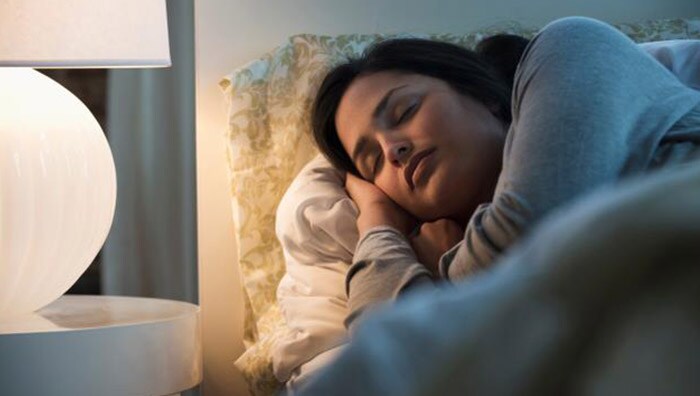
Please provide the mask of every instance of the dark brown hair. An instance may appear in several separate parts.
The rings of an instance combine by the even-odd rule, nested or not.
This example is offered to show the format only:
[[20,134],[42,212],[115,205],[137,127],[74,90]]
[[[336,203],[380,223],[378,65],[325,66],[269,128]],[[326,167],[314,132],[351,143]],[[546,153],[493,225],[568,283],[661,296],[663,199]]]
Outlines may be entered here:
[[529,43],[529,40],[520,36],[509,34],[499,34],[486,38],[477,44],[475,51],[479,55],[496,69],[512,91],[512,87],[516,70],[523,52]]

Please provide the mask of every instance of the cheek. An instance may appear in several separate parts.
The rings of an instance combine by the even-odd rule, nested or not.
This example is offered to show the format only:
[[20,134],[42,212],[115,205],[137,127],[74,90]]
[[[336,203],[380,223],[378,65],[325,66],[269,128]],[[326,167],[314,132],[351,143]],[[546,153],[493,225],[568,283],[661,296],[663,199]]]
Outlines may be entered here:
[[428,117],[422,118],[417,126],[418,136],[421,147],[428,147],[435,146],[445,153],[449,152],[453,154],[460,153],[464,156],[464,150],[470,147],[467,143],[470,135],[468,120],[448,109],[435,109],[435,111],[430,113]]
[[439,158],[429,182],[422,194],[421,200],[423,219],[430,220],[446,217],[460,217],[472,208],[475,203],[475,199],[481,189],[480,166],[476,166],[465,153],[458,150],[451,152],[444,150]]

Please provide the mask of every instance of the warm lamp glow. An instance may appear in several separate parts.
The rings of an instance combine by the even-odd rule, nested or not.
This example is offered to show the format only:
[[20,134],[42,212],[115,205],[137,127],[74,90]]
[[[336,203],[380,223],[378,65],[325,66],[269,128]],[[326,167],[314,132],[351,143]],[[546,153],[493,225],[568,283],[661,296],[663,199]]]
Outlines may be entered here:
[[114,165],[107,141],[98,123],[82,102],[62,86],[40,73],[28,68],[0,68],[0,130],[0,179],[3,191],[0,195],[0,317],[34,311],[53,301],[67,291],[87,268],[99,251],[107,236],[114,212],[116,195],[116,178]]

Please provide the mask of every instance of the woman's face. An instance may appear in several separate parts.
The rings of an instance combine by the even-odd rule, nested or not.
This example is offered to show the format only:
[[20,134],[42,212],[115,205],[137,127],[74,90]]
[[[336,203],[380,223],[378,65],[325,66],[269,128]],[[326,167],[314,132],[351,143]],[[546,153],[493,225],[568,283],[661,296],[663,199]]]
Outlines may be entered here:
[[458,93],[442,80],[422,75],[393,72],[379,72],[357,78],[348,88],[340,102],[335,121],[341,143],[353,161],[363,178],[373,183],[399,205],[424,222],[446,217],[465,222],[479,203],[490,201],[500,172],[506,127],[485,105],[470,97]]

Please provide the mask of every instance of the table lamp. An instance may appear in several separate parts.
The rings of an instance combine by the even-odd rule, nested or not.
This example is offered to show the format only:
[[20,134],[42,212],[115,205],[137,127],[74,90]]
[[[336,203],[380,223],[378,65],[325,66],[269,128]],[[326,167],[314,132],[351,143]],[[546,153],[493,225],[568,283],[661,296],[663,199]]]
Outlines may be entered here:
[[0,5],[0,318],[33,312],[54,301],[68,290],[88,267],[98,253],[108,234],[112,222],[116,199],[116,176],[114,163],[106,138],[97,121],[84,104],[59,84],[31,68],[167,67],[170,63],[165,0],[1,0]]

